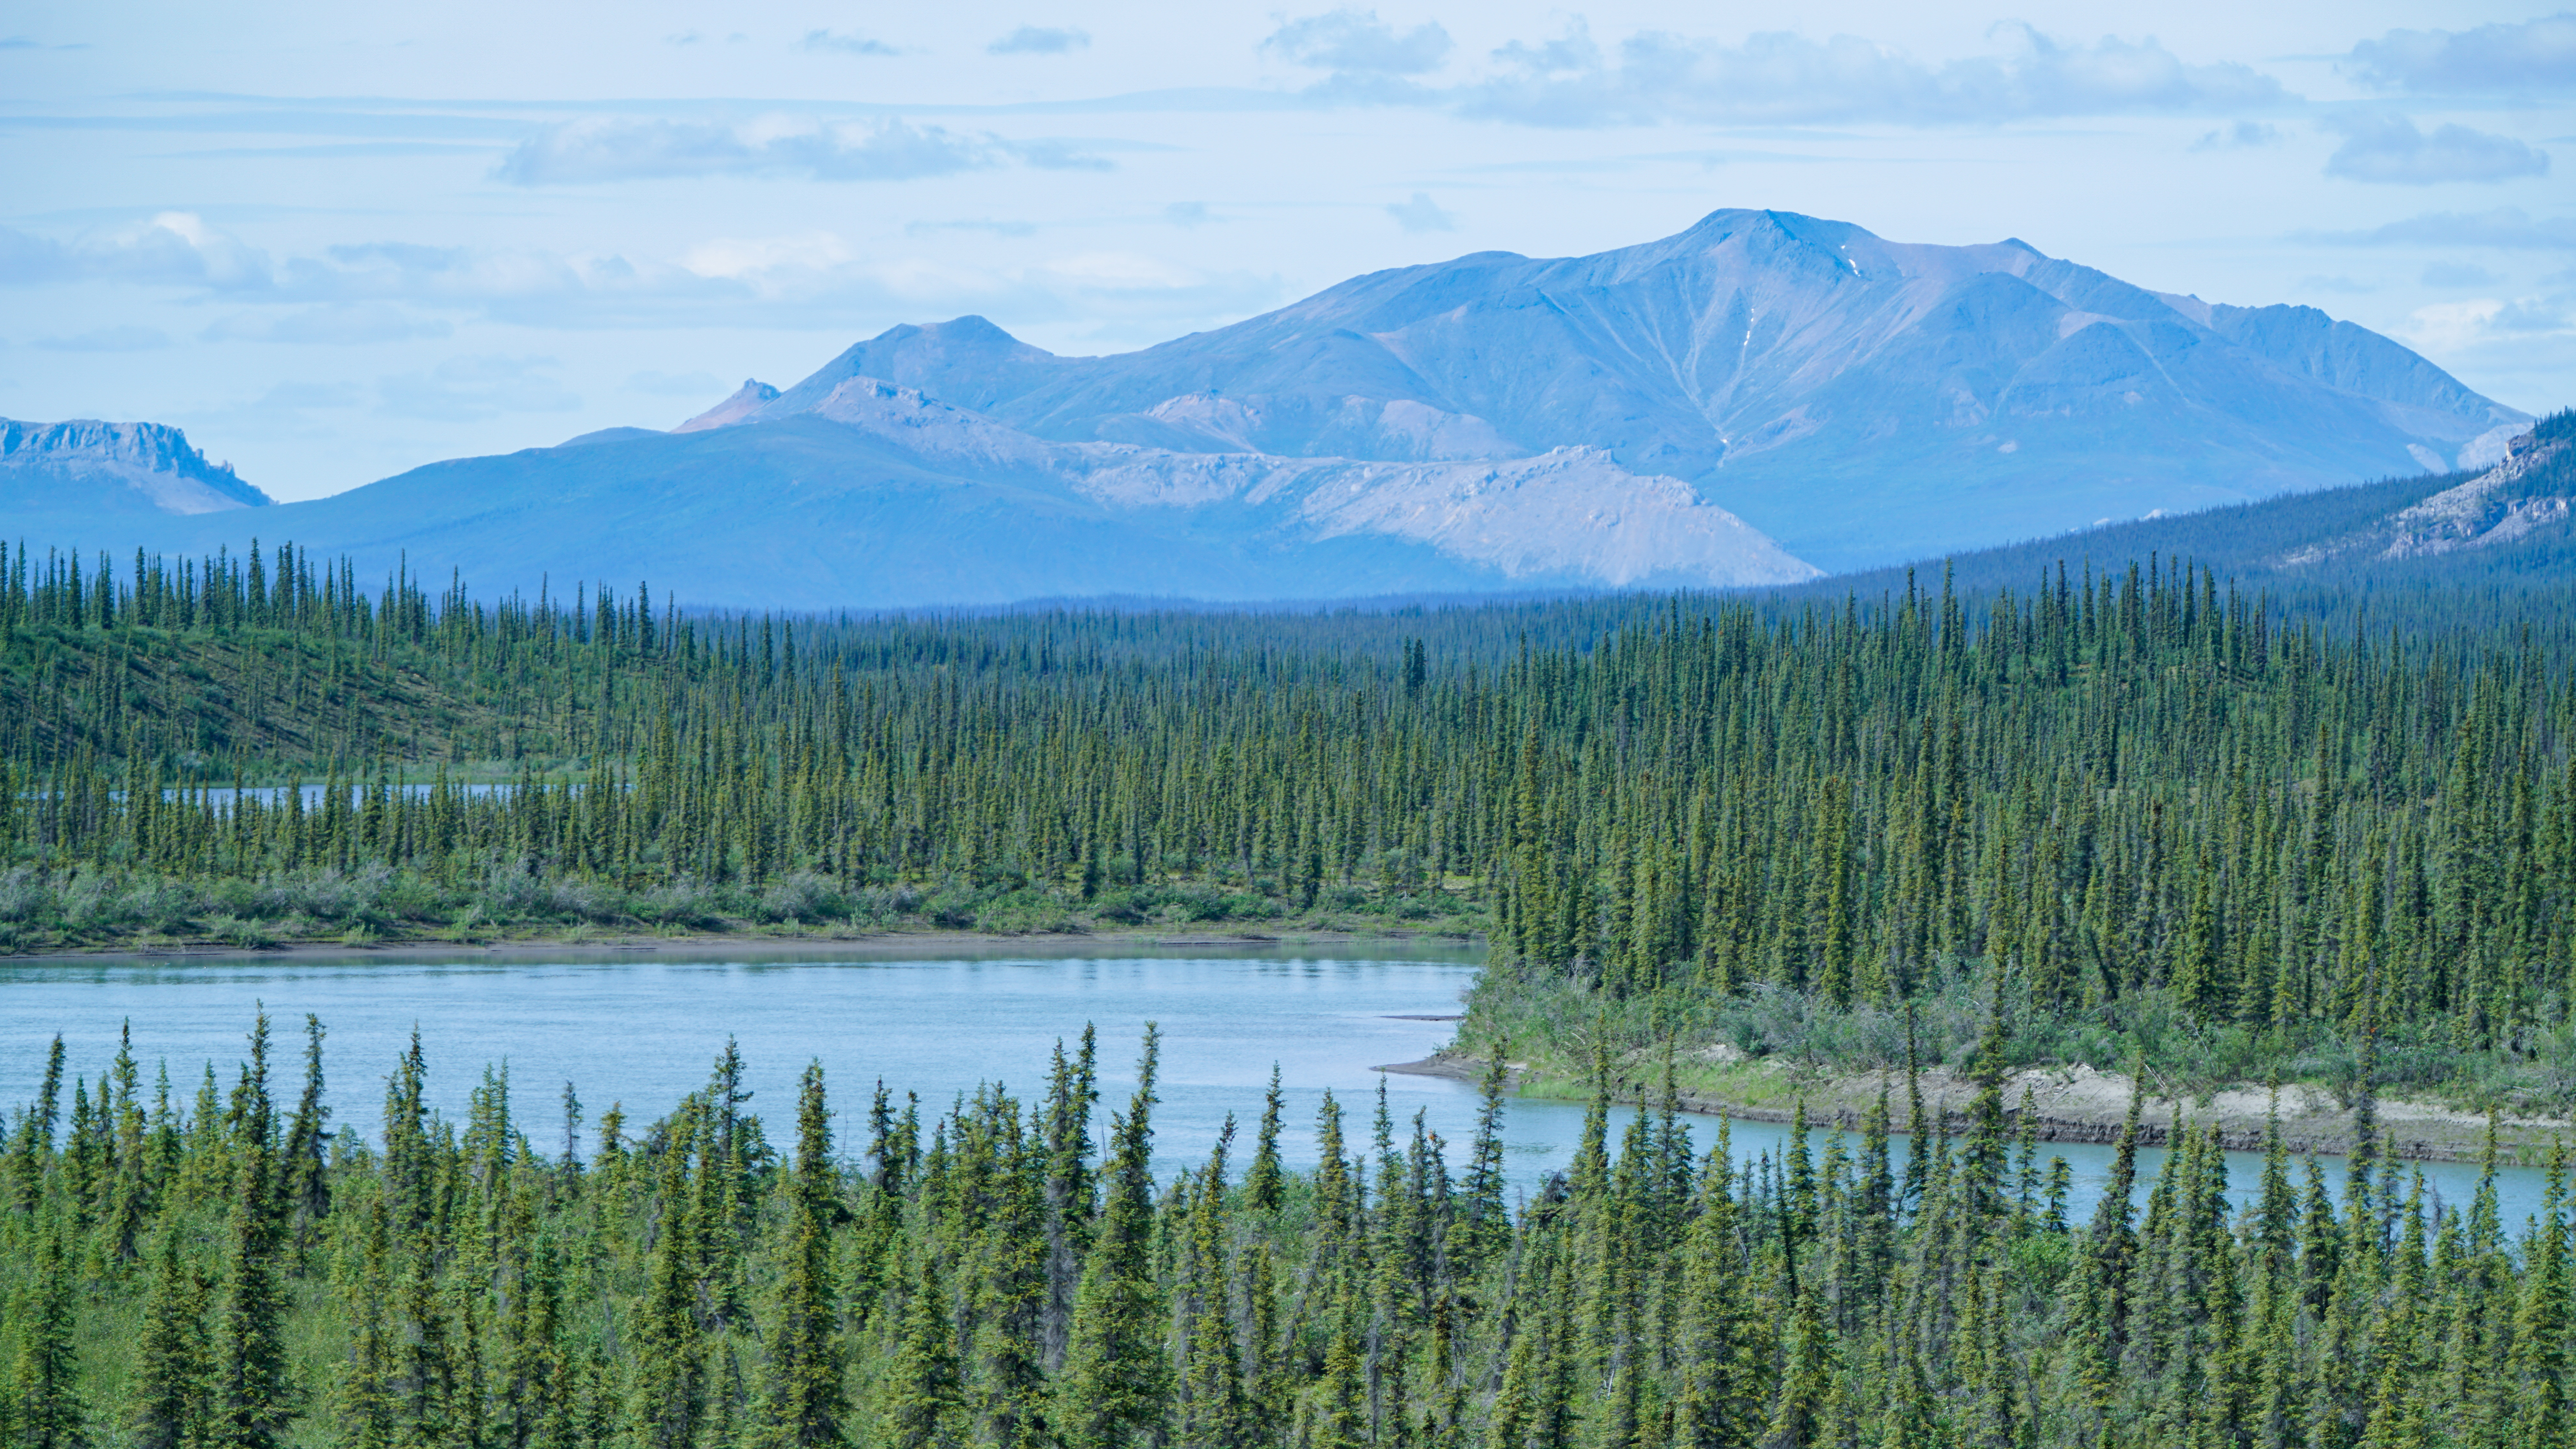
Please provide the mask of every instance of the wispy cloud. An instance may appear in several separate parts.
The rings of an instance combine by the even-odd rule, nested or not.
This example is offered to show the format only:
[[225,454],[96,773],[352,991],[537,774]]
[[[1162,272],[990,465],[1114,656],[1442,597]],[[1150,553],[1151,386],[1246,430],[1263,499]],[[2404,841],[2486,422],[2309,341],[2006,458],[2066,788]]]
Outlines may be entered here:
[[2576,340],[2576,296],[2562,295],[2506,300],[2492,297],[2431,304],[2414,310],[2394,334],[2416,348],[2440,357],[2479,356],[2491,362],[2563,366],[2569,345]]
[[2422,284],[2429,287],[2492,287],[2501,280],[2486,268],[2472,264],[2437,262],[2426,266],[2421,277]]
[[1378,18],[1374,10],[1343,8],[1328,13],[1287,20],[1261,43],[1261,48],[1299,65],[1322,70],[1359,74],[1407,76],[1435,71],[1447,58],[1454,44],[1446,29],[1430,21],[1403,32]]
[[0,285],[32,285],[81,278],[202,286],[221,291],[260,291],[273,285],[272,269],[267,254],[207,225],[194,213],[162,212],[143,224],[95,231],[68,242],[0,226]]
[[2276,144],[2281,140],[2281,131],[2268,123],[2240,120],[2229,127],[2209,132],[2198,139],[2189,149],[2196,153],[2260,148]]
[[1385,210],[1405,231],[1415,233],[1453,231],[1456,226],[1456,216],[1438,206],[1425,192],[1416,191],[1406,202],[1386,205]]
[[2393,113],[2372,112],[2332,118],[2325,124],[2347,138],[2326,162],[2326,175],[2364,182],[2424,185],[2462,181],[2498,181],[2547,173],[2548,156],[2513,138],[2447,123],[2427,135],[2410,118]]
[[1263,43],[1265,50],[1329,76],[1307,93],[1310,99],[1404,102],[1448,107],[1468,116],[1532,125],[1570,127],[1672,122],[1784,124],[1866,122],[1927,126],[1994,123],[2034,117],[2258,111],[2290,100],[2277,81],[2239,63],[2188,63],[2152,40],[2069,44],[2017,22],[1996,26],[1994,53],[1935,63],[1919,60],[1891,47],[1848,35],[1821,41],[1782,32],[1757,34],[1737,43],[1649,29],[1604,47],[1579,17],[1551,40],[1513,42],[1494,50],[1485,76],[1438,91],[1406,79],[1438,67],[1447,52],[1447,36],[1434,25],[1401,34],[1366,12],[1345,11],[1288,22]]
[[985,50],[992,55],[1060,55],[1090,46],[1091,38],[1086,31],[1073,27],[1044,27],[1024,24],[987,45]]
[[171,345],[171,339],[159,329],[146,326],[125,325],[99,328],[68,336],[50,336],[37,339],[34,345],[42,349],[65,352],[118,353],[157,350]]
[[2517,23],[2492,23],[2464,31],[2394,30],[2377,39],[2362,41],[2353,48],[2343,68],[2364,83],[2385,89],[2454,94],[2563,94],[2576,92],[2576,13],[2562,11],[2548,17]]
[[[203,332],[208,341],[347,343],[445,336],[456,318],[474,317],[521,326],[588,328],[763,325],[801,328],[875,322],[886,316],[985,312],[1041,323],[1084,322],[1129,330],[1099,333],[1125,345],[1154,339],[1137,329],[1210,325],[1284,301],[1287,289],[1275,275],[1201,270],[1136,252],[1098,252],[994,266],[969,264],[934,246],[917,257],[864,251],[830,231],[710,237],[661,256],[365,241],[276,257],[188,214],[166,213],[151,224],[67,241],[0,227],[0,285],[78,281],[123,283],[234,306]],[[440,374],[402,389],[407,411],[464,405],[430,387]],[[1013,234],[1019,223],[993,222],[997,234]]]
[[846,33],[817,28],[808,32],[796,42],[796,48],[802,51],[862,56],[894,56],[902,53],[898,48],[875,39],[854,32]]
[[907,235],[916,236],[950,232],[979,232],[1003,237],[1020,238],[1035,235],[1037,228],[1032,222],[985,219],[961,219],[941,221],[924,220],[907,223],[904,230]]
[[[449,336],[453,328],[445,319],[420,316],[386,302],[312,306],[274,313],[236,313],[210,323],[200,335],[206,341],[250,341],[285,344],[358,345]],[[443,266],[456,260],[453,253],[436,252]],[[346,249],[342,251],[363,255],[371,249]]]
[[2439,212],[2422,214],[2366,230],[2304,233],[2295,239],[2338,245],[2379,246],[2473,246],[2512,250],[2576,251],[2576,217],[2535,218],[2519,208],[2504,207],[2478,213]]
[[501,161],[495,175],[518,185],[581,184],[626,180],[723,175],[799,176],[828,181],[897,181],[955,174],[1017,163],[1049,169],[1107,169],[1110,163],[1066,141],[1023,142],[895,120],[825,121],[809,117],[769,115],[739,125],[649,118],[588,118],[550,127],[524,140]]

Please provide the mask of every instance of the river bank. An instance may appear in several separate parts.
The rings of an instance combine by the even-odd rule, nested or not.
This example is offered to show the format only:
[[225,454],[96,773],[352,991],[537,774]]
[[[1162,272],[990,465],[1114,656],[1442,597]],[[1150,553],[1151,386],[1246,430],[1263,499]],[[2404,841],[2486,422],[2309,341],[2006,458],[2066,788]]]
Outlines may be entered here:
[[1002,953],[1047,957],[1153,949],[1225,949],[1309,945],[1335,947],[1380,942],[1414,942],[1452,950],[1474,947],[1477,938],[1455,932],[1323,927],[1266,931],[1219,932],[1118,928],[1078,932],[1006,933],[945,929],[854,930],[839,926],[799,931],[765,927],[750,930],[611,933],[587,930],[497,935],[462,941],[437,937],[382,938],[370,941],[324,938],[246,947],[215,940],[123,940],[0,956],[0,963],[37,963],[119,958],[223,961],[358,957],[389,960],[454,959],[461,953],[496,959],[648,953],[685,954],[710,950],[798,953],[817,950],[872,955]]
[[[1858,1130],[1884,1091],[1893,1132],[1914,1131],[1902,1071],[1825,1075],[1779,1060],[1754,1060],[1721,1046],[1676,1069],[1680,1104],[1688,1112],[1770,1123],[1792,1122],[1801,1103],[1813,1127]],[[2008,1078],[2004,1096],[2017,1132],[2026,1109],[2038,1140],[2102,1145],[2118,1139],[2135,1085],[2131,1075],[2079,1065],[2026,1069]],[[2217,1129],[2225,1147],[2243,1151],[2264,1150],[2274,1101],[2265,1088],[2240,1086],[2202,1097],[2160,1094],[2151,1083],[2140,1112],[2142,1145],[2166,1146],[2179,1130]],[[2382,1151],[2410,1161],[2472,1161],[2482,1157],[2489,1119],[2433,1103],[2382,1097],[2375,1108]],[[2283,1143],[2293,1154],[2349,1155],[2354,1141],[2354,1115],[2328,1092],[2307,1084],[2284,1084],[2277,1101]],[[2566,1119],[2503,1115],[2495,1122],[2499,1147],[2508,1163],[2543,1165],[2559,1140],[2576,1136]],[[1917,1074],[1928,1127],[1945,1119],[1953,1134],[1965,1131],[1977,1084],[1949,1070],[1937,1067]],[[1511,1084],[1521,1096],[1581,1100],[1592,1090],[1580,1076],[1512,1061]],[[1445,1050],[1425,1059],[1382,1066],[1382,1072],[1480,1081],[1486,1061]],[[1641,1056],[1622,1062],[1615,1090],[1624,1101],[1652,1100],[1660,1064]]]

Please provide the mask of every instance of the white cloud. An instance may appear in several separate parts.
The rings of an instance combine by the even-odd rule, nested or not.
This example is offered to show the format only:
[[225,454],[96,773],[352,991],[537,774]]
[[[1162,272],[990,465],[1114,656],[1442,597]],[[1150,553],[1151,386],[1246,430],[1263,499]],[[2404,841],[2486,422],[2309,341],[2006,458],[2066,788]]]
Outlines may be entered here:
[[193,213],[165,211],[138,225],[95,231],[66,242],[0,226],[0,284],[31,285],[85,278],[107,279],[152,284],[200,285],[220,290],[264,290],[272,281],[267,254],[209,226]]
[[2435,93],[2520,95],[2576,92],[2576,13],[2564,12],[2521,23],[2494,23],[2461,32],[2395,30],[2378,39],[2359,42],[2351,52],[2344,69],[2365,83],[2385,89]]
[[803,51],[868,56],[893,56],[901,53],[898,48],[854,32],[846,34],[823,29],[808,31],[796,44],[796,48]]
[[2189,149],[2196,153],[2260,148],[2276,144],[2281,140],[2281,132],[2271,124],[2240,120],[2229,127],[2207,133],[2197,140]]
[[52,351],[116,353],[154,350],[169,347],[171,339],[159,329],[146,326],[123,325],[99,328],[68,336],[39,337],[34,344],[38,348]]
[[2494,298],[2432,304],[2414,309],[2398,335],[2419,349],[2452,354],[2481,339],[2491,321],[2503,310],[2504,304]]
[[809,232],[787,236],[755,239],[717,238],[688,249],[681,257],[681,266],[702,277],[736,280],[784,271],[825,271],[848,262],[852,253],[838,236],[825,232]]
[[1109,163],[1062,141],[1018,142],[898,121],[829,121],[774,113],[739,125],[641,118],[589,118],[551,127],[522,141],[496,168],[499,179],[522,185],[577,184],[627,180],[726,175],[781,175],[833,181],[897,181],[994,168],[1013,162],[1050,169],[1105,169]]
[[1035,55],[1057,55],[1088,47],[1092,38],[1088,33],[1076,27],[1049,28],[1024,24],[984,47],[988,53],[996,55],[1030,54]]
[[[71,243],[0,228],[0,256],[14,250],[32,259],[0,281],[86,280],[187,288],[197,299],[268,305],[226,312],[202,331],[208,342],[357,343],[447,335],[460,316],[535,327],[616,328],[721,325],[805,328],[882,323],[886,316],[983,312],[1035,325],[1076,320],[1105,327],[1212,326],[1285,299],[1278,277],[1244,272],[1206,273],[1137,252],[1104,251],[1001,268],[970,265],[943,255],[872,255],[829,230],[710,237],[658,256],[369,242],[328,246],[318,254],[272,258],[227,233],[199,226],[194,246],[168,230],[135,246],[110,247],[93,239]],[[397,388],[399,412],[466,407],[433,373]],[[970,221],[923,228],[934,232],[973,228],[1017,237],[1025,223]],[[191,260],[205,253],[259,264],[210,268]],[[108,234],[131,242],[151,227]],[[1127,331],[1117,341],[1153,340]]]
[[2449,123],[2426,135],[2409,117],[2388,113],[2362,113],[2329,119],[2327,126],[2347,137],[2326,163],[2326,175],[2364,182],[2424,185],[2458,181],[2498,181],[2547,173],[2548,157],[2516,139]]
[[2480,213],[2431,212],[2362,231],[2307,233],[2297,239],[2340,245],[2453,247],[2476,246],[2511,250],[2576,251],[2576,217],[2533,217],[2519,208],[2503,207]]
[[1260,46],[1304,67],[1356,75],[1401,76],[1422,74],[1438,69],[1453,48],[1450,35],[1437,22],[1427,22],[1403,32],[1378,18],[1374,10],[1344,9],[1285,21]]
[[1538,125],[1581,126],[1689,121],[1720,123],[1884,122],[1914,125],[1976,124],[2035,117],[2260,109],[2289,99],[2276,81],[2239,63],[2186,63],[2150,39],[2134,43],[2108,36],[2090,46],[2063,43],[2017,22],[1997,26],[1993,33],[2008,43],[2002,52],[1933,64],[1847,34],[1819,42],[1785,32],[1755,34],[1739,45],[1657,31],[1639,32],[1605,54],[1579,18],[1559,38],[1536,46],[1517,42],[1495,52],[1501,72],[1457,94],[1466,114]]
[[1457,217],[1438,206],[1425,192],[1415,191],[1407,202],[1390,204],[1384,209],[1405,231],[1415,233],[1455,230]]

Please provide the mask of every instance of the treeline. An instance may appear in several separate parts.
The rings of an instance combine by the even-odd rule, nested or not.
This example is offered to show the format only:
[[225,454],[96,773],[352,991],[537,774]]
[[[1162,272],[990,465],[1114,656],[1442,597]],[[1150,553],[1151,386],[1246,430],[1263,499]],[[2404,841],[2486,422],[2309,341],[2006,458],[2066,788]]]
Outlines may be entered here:
[[1569,1170],[1524,1199],[1504,1190],[1500,1059],[1464,1152],[1379,1107],[1362,1140],[1328,1096],[1311,1174],[1283,1170],[1276,1086],[1237,1167],[1232,1124],[1211,1157],[1160,1177],[1151,1153],[1157,1042],[1149,1028],[1132,1098],[1097,1131],[1093,1038],[1057,1052],[1041,1098],[1024,1103],[995,1083],[931,1119],[884,1088],[838,1131],[866,1146],[845,1159],[820,1066],[805,1072],[787,1152],[750,1111],[730,1044],[706,1086],[648,1125],[610,1108],[592,1140],[569,1085],[558,1120],[521,1118],[505,1074],[486,1070],[463,1123],[426,1110],[427,1064],[416,1040],[388,1074],[380,1142],[329,1129],[320,1025],[308,1019],[303,1088],[287,1107],[264,1016],[228,1094],[209,1070],[189,1109],[124,1050],[94,1083],[65,1082],[60,1042],[0,1170],[0,1282],[7,1285],[0,1437],[18,1446],[568,1446],[1096,1449],[1750,1449],[2200,1445],[2253,1449],[2557,1448],[2569,1439],[2570,1217],[2562,1156],[2536,1220],[2501,1222],[2492,1170],[2469,1202],[2443,1205],[2374,1157],[2368,1126],[2338,1196],[2274,1145],[2241,1212],[2213,1133],[2169,1153],[2137,1212],[2135,1110],[2099,1202],[2071,1202],[2064,1162],[2042,1162],[2006,1099],[2000,1026],[1979,1049],[1968,1128],[1891,1152],[1885,1094],[1857,1139],[1795,1131],[1778,1159],[1695,1155],[1666,1089],[1613,1144],[1606,1066]]
[[[1332,619],[1119,614],[871,621],[684,616],[641,589],[489,604],[397,576],[379,593],[298,554],[99,571],[21,553],[6,566],[0,805],[0,927],[18,947],[136,932],[259,941],[314,934],[779,921],[1065,929],[1139,921],[1411,920],[1490,929],[1510,986],[1656,1001],[1666,1022],[1755,990],[1801,993],[1831,1010],[1889,1010],[1967,972],[2032,1020],[2114,1019],[2147,1003],[2281,1058],[2321,1041],[2382,1043],[2378,1060],[2437,1085],[2482,1053],[2530,1100],[2565,1102],[2576,919],[2576,683],[2564,652],[2524,632],[2323,631],[2194,569],[2148,559],[2106,575],[2061,564],[2022,593],[1917,589],[1831,608],[1685,599],[1530,606],[1541,639],[1509,639],[1510,610]],[[323,753],[320,794],[235,792],[279,768],[263,729]]]

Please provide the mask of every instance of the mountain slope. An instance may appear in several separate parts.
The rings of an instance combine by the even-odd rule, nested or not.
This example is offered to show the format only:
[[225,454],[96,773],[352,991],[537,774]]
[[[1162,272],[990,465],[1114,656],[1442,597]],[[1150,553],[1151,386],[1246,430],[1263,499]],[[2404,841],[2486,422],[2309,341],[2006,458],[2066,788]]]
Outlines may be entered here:
[[2299,607],[2345,617],[2402,615],[2398,595],[2447,598],[2452,609],[2510,617],[2518,610],[2548,611],[2550,600],[2576,588],[2576,411],[2560,411],[2508,441],[2506,456],[2490,467],[2391,479],[2176,516],[2138,520],[1893,567],[1839,575],[1792,593],[1832,599],[1903,589],[1909,571],[1922,583],[1949,573],[1958,589],[2027,591],[2063,563],[2070,572],[2114,570],[2160,558],[2207,569],[2223,582],[2300,601]]
[[178,428],[152,423],[117,423],[83,420],[46,424],[0,419],[0,515],[22,520],[51,516],[101,520],[124,516],[195,515],[270,506],[269,496],[235,476],[228,465],[211,465]]
[[1262,317],[1118,357],[1058,358],[1018,342],[982,318],[892,330],[857,346],[749,415],[777,418],[806,408],[848,376],[875,376],[910,385],[1051,439],[1388,460],[1491,458],[1596,446],[1629,471],[1678,477],[1802,556],[1843,568],[2127,517],[2259,498],[2493,455],[2503,430],[2525,422],[2392,341],[2304,307],[2235,308],[2150,292],[2012,241],[1965,248],[1891,243],[1855,226],[1783,213],[1721,210],[1677,237],[1593,256],[1542,261],[1497,252],[1362,276]]
[[[325,500],[283,506],[258,522],[264,536],[356,558],[363,569],[461,570],[479,589],[504,590],[599,576],[642,580],[692,606],[827,608],[1003,604],[1031,598],[1124,595],[1231,601],[1628,585],[1701,587],[1801,581],[1817,572],[1674,480],[1633,478],[1596,452],[1572,449],[1491,464],[1394,464],[1242,454],[1180,454],[1122,444],[1054,444],[878,379],[849,377],[805,410],[754,424],[716,424],[674,434],[612,429],[548,449],[439,463]],[[232,520],[200,520],[161,535],[172,546],[200,549],[246,541]]]

